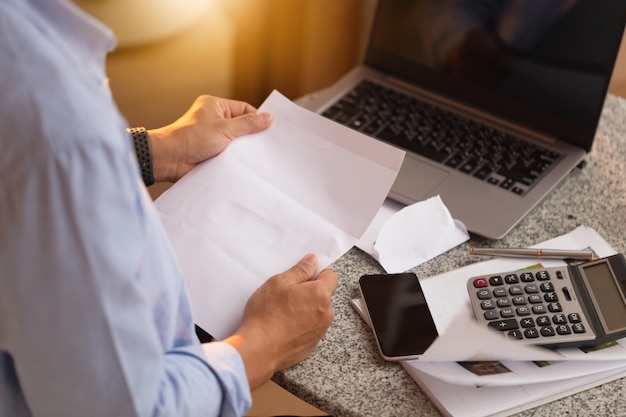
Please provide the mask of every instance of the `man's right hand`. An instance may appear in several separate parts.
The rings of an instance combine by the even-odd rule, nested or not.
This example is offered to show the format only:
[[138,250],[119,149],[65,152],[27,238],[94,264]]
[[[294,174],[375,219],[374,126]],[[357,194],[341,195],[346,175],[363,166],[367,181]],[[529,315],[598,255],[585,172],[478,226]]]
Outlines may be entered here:
[[309,254],[288,270],[272,277],[254,292],[246,306],[242,323],[236,333],[224,341],[237,348],[243,360],[251,389],[255,388],[270,379],[273,374],[296,364],[310,355],[334,318],[334,314],[331,305],[331,299],[338,283],[338,278],[332,270],[325,269],[315,278],[318,264],[316,255]]

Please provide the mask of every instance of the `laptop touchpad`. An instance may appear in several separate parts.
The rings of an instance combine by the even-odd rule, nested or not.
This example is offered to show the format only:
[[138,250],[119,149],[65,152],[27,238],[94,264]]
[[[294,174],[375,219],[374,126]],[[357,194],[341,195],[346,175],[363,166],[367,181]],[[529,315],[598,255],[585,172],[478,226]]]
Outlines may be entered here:
[[442,182],[450,175],[444,170],[413,158],[407,154],[400,171],[392,188],[392,194],[396,197],[400,197],[412,202],[419,201],[425,198]]

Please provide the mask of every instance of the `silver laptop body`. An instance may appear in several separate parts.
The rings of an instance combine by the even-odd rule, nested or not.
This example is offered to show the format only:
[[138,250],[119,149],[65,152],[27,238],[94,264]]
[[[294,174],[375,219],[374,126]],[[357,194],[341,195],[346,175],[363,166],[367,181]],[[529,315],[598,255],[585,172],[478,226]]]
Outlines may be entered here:
[[[352,89],[365,79],[469,120],[534,144],[559,157],[530,184],[507,179],[493,171],[488,178],[479,176],[477,163],[450,167],[451,159],[437,162],[397,142],[390,142],[408,152],[389,197],[405,205],[439,194],[453,217],[462,221],[471,232],[493,240],[503,237],[584,159],[591,147],[622,36],[626,17],[626,2],[613,0],[556,1],[534,0],[522,1],[450,0],[379,0],[364,64],[355,68],[330,87],[310,95],[301,105],[324,115]],[[471,41],[480,44],[481,36],[490,39],[504,58],[503,71],[484,71],[494,79],[473,79],[471,71],[467,74],[452,68],[464,54],[468,62],[477,61],[480,67],[486,60],[473,58]],[[377,137],[376,133],[367,132],[363,123],[347,118],[342,123]],[[446,65],[445,55],[434,57],[442,49],[456,60]]]

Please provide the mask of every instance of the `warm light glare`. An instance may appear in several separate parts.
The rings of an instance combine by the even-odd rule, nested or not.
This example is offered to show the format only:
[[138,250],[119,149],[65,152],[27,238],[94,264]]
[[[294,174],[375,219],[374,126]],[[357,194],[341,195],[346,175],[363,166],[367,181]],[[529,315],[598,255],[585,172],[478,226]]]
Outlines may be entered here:
[[104,1],[84,0],[75,0],[76,4],[111,28],[117,36],[120,47],[135,46],[163,39],[179,32],[191,26],[198,17],[202,16],[211,0],[108,0]]

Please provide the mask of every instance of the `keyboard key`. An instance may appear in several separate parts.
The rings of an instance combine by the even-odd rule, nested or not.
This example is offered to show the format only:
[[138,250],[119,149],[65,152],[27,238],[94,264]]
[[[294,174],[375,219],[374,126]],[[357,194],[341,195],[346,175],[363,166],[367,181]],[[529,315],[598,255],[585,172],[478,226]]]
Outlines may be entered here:
[[453,168],[518,195],[524,195],[538,178],[546,172],[561,156],[553,151],[521,140],[506,133],[437,107],[397,91],[369,81],[363,81],[336,103],[321,114],[326,117],[369,135],[405,148],[425,157]]

